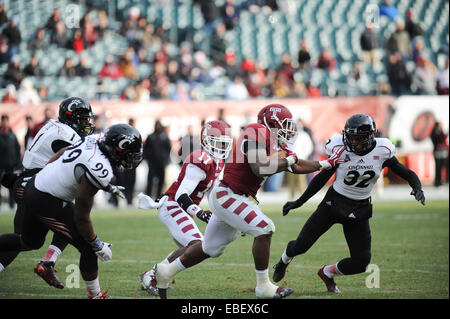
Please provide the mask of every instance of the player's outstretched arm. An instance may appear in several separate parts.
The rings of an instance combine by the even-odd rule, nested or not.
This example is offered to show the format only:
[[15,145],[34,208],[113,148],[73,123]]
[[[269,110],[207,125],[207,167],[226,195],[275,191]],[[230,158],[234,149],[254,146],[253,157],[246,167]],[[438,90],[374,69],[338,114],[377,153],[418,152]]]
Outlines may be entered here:
[[287,215],[291,209],[295,209],[301,207],[305,203],[319,191],[328,181],[332,177],[336,170],[335,168],[328,170],[323,170],[312,179],[304,193],[295,201],[288,201],[283,207],[283,216]]
[[422,205],[425,205],[425,196],[422,189],[422,185],[416,173],[400,163],[395,156],[383,162],[383,167],[387,167],[391,169],[394,173],[407,181],[410,186],[411,186],[412,190],[410,194],[414,196],[417,201],[421,202]]

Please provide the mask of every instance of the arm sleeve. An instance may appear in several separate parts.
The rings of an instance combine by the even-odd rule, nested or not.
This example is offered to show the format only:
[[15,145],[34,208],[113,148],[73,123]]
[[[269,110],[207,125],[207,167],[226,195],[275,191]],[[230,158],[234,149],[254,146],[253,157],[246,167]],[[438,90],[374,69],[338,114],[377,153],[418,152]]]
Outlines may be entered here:
[[305,203],[319,191],[326,184],[328,180],[332,177],[336,170],[336,167],[333,168],[328,170],[323,170],[319,173],[312,179],[304,193],[303,193],[297,201],[303,204]]
[[206,174],[204,170],[197,166],[193,164],[188,164],[186,168],[185,175],[179,186],[177,191],[175,195],[175,200],[178,200],[181,195],[184,194],[190,195],[195,189],[200,182],[206,178]]
[[392,170],[395,174],[406,180],[411,187],[415,190],[416,189],[421,189],[422,185],[416,173],[405,166],[401,164],[395,156],[394,156],[387,160],[383,163],[383,167],[387,167]]

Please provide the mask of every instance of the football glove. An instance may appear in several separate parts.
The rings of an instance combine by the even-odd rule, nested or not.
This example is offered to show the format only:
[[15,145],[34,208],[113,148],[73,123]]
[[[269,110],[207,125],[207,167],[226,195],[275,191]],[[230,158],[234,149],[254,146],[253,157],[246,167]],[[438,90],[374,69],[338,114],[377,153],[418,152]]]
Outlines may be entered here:
[[212,212],[207,210],[205,211],[201,210],[195,214],[201,220],[206,223],[208,223],[211,217],[212,213]]
[[302,206],[304,204],[298,200],[295,201],[290,201],[286,202],[284,206],[283,207],[282,211],[282,215],[285,216],[289,213],[290,210],[298,208]]
[[137,195],[138,199],[138,208],[147,210],[150,209],[157,209],[161,207],[165,202],[168,198],[168,196],[163,196],[159,201],[155,202],[150,196],[146,195],[141,192]]
[[281,149],[285,151],[287,156],[286,156],[285,160],[286,159],[288,163],[288,166],[290,166],[297,163],[298,161],[298,157],[296,153],[290,150],[286,144],[285,144],[281,146]]
[[422,205],[425,205],[425,200],[424,191],[423,193],[422,189],[416,189],[411,191],[410,195],[413,195],[417,201],[421,202]]
[[112,258],[112,250],[109,248],[113,245],[111,244],[106,242],[102,242],[97,236],[90,242],[89,242],[94,252],[98,257],[100,260],[105,262],[111,260]]
[[125,190],[125,187],[116,185],[109,184],[107,188],[107,191],[114,195],[118,196],[124,199],[126,198],[122,191]]
[[319,161],[320,166],[321,164],[321,169],[330,169],[342,163],[349,161],[349,158],[341,159],[340,157],[343,152],[344,152],[345,148],[343,145],[342,147],[338,148],[327,160]]

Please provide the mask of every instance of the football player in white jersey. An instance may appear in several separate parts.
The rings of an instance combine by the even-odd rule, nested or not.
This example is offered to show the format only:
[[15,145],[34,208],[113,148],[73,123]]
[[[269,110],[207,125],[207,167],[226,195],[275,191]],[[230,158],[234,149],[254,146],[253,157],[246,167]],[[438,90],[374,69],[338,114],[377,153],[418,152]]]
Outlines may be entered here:
[[[23,193],[27,181],[44,167],[53,155],[63,148],[71,145],[77,142],[94,131],[92,108],[88,101],[78,97],[70,97],[65,99],[60,103],[59,108],[58,119],[50,119],[38,132],[26,151],[22,162],[24,170],[17,178],[12,186],[17,204],[17,208],[14,220],[14,232],[20,235],[24,213]],[[61,289],[64,287],[55,272],[54,265],[59,255],[67,246],[67,242],[66,238],[58,233],[55,233],[51,243],[46,253],[38,264],[35,266],[34,271],[50,285]],[[0,271],[4,269],[15,257],[13,252],[0,254]]]
[[342,224],[344,233],[350,252],[350,257],[343,259],[336,263],[324,266],[318,270],[318,275],[326,285],[328,292],[335,293],[340,293],[333,278],[339,275],[350,275],[364,272],[371,259],[371,236],[369,222],[372,214],[371,191],[384,167],[388,167],[393,172],[407,181],[412,188],[411,195],[425,206],[425,198],[420,180],[414,172],[398,162],[395,147],[387,138],[375,138],[376,124],[370,116],[363,114],[355,114],[348,119],[342,134],[333,137],[328,140],[325,146],[328,155],[337,149],[346,148],[342,155],[350,160],[330,170],[323,170],[312,180],[303,194],[295,201],[287,202],[283,208],[283,217],[292,209],[300,207],[319,191],[336,172],[336,179],[315,211],[306,222],[296,240],[289,242],[279,261],[274,267],[273,281],[278,282],[283,278],[287,267],[295,256],[306,253],[319,237],[336,223]]
[[115,187],[110,184],[115,170],[136,168],[142,160],[142,141],[140,133],[130,125],[124,124],[110,126],[105,133],[90,135],[71,146],[63,149],[56,154],[43,169],[29,180],[26,186],[24,195],[25,211],[23,219],[21,234],[5,234],[0,236],[0,252],[11,251],[19,252],[27,250],[38,249],[44,244],[45,238],[49,230],[63,235],[70,244],[77,248],[80,253],[80,271],[85,283],[89,298],[106,298],[106,294],[101,290],[98,278],[98,269],[97,258],[105,262],[112,258],[111,245],[100,240],[94,229],[90,216],[95,194],[100,189],[110,191]]

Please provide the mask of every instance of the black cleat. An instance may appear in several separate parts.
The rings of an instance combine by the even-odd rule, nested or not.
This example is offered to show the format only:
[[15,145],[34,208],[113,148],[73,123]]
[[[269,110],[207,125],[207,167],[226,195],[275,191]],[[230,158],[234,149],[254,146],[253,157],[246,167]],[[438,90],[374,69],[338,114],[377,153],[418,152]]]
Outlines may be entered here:
[[289,265],[287,264],[285,264],[280,258],[280,261],[273,267],[274,271],[273,276],[273,280],[274,282],[278,282],[282,279],[284,278],[287,266]]
[[317,274],[322,280],[325,284],[327,288],[327,291],[331,293],[341,293],[336,284],[333,278],[329,278],[329,277],[325,275],[323,270],[325,266],[321,267],[323,268],[320,268]]
[[34,272],[50,285],[59,289],[63,289],[65,287],[64,286],[56,274],[56,272],[54,268],[54,262],[46,261],[40,261],[34,268]]

